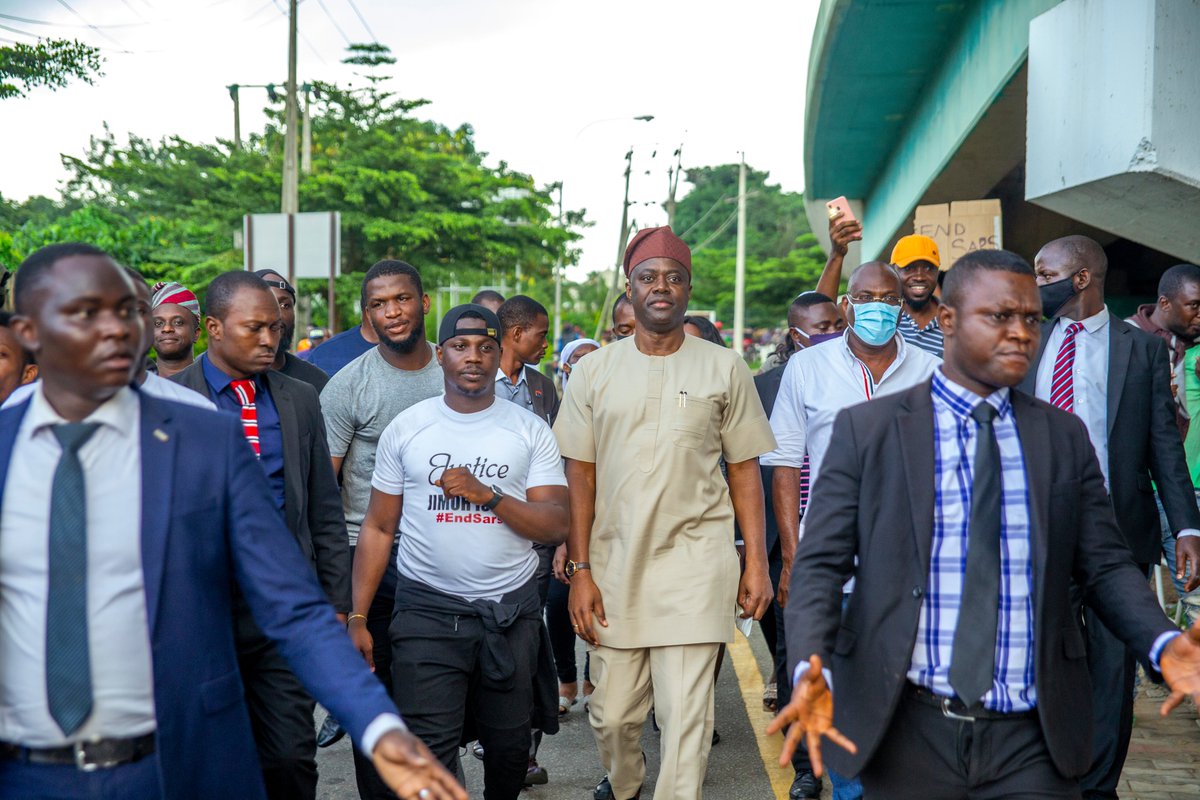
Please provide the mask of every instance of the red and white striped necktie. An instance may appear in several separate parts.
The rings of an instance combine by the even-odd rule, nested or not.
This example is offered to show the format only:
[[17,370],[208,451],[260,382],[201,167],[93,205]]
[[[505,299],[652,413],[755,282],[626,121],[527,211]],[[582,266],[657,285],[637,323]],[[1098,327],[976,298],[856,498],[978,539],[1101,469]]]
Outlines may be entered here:
[[255,402],[256,388],[253,379],[233,380],[230,385],[241,404],[241,416],[244,434],[257,456],[261,458],[257,413]]
[[1064,338],[1058,352],[1054,365],[1051,387],[1050,403],[1055,406],[1067,412],[1073,412],[1074,403],[1073,382],[1073,374],[1076,352],[1076,337],[1079,331],[1083,329],[1083,322],[1074,322],[1066,327]]

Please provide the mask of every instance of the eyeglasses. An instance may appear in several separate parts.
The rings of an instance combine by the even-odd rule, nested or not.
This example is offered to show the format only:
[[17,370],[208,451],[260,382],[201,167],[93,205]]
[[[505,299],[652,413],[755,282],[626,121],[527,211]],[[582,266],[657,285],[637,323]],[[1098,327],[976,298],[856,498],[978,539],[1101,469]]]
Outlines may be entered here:
[[857,305],[875,302],[880,302],[890,306],[900,306],[902,301],[900,297],[895,295],[890,294],[882,296],[877,296],[865,293],[860,293],[852,296],[847,296],[850,302]]

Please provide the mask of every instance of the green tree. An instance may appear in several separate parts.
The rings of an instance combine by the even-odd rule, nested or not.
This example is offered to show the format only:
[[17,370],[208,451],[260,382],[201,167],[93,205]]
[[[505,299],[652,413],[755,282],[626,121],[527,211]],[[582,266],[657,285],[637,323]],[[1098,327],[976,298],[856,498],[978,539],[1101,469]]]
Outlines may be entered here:
[[[785,317],[787,306],[797,293],[814,288],[826,260],[807,222],[802,194],[783,192],[778,185],[767,183],[768,173],[747,168],[746,323],[749,328],[778,326]],[[693,308],[712,309],[727,326],[733,321],[736,237],[736,205],[739,164],[687,168],[687,180],[695,187],[678,202],[674,227],[693,250]]]
[[26,96],[33,88],[44,87],[54,90],[65,87],[72,78],[92,84],[95,76],[103,75],[100,71],[102,60],[99,52],[96,48],[74,41],[55,39],[43,39],[32,45],[22,43],[0,46],[0,99]]
[[[492,167],[475,147],[470,126],[453,129],[414,115],[427,101],[401,99],[374,83],[354,90],[320,83],[312,114],[313,170],[301,176],[299,190],[301,210],[340,211],[343,278],[337,283],[337,317],[342,328],[358,320],[358,274],[381,258],[400,258],[417,266],[430,289],[449,282],[491,284],[496,274],[523,274],[519,290],[544,300],[553,298],[552,266],[576,235],[558,227],[549,191],[502,161]],[[232,142],[194,143],[175,136],[156,141],[134,136],[120,144],[108,129],[93,137],[83,157],[62,157],[71,174],[61,204],[34,199],[18,206],[0,204],[0,218],[9,221],[15,251],[22,256],[41,244],[74,234],[108,248],[118,259],[151,274],[175,276],[196,265],[240,262],[232,243],[245,214],[278,211],[283,150],[282,107],[268,108],[269,125],[236,149]],[[314,323],[325,324],[324,283],[301,282],[301,291],[313,293]],[[356,64],[386,63],[386,53],[357,50]]]

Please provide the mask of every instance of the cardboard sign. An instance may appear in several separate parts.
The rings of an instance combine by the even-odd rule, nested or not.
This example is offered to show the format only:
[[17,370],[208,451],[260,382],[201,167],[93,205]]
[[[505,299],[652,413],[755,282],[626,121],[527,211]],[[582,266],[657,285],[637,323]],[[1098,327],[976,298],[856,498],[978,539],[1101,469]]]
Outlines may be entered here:
[[976,250],[1002,248],[1002,214],[999,200],[989,199],[920,206],[915,209],[914,233],[932,238],[937,243],[941,259],[941,270],[949,269],[962,255]]

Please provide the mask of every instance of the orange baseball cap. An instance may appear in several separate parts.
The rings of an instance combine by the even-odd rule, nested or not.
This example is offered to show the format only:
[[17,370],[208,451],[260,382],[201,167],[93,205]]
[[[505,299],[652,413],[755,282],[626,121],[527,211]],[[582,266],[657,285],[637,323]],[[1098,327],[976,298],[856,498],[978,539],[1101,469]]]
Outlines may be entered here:
[[939,251],[936,242],[931,238],[915,234],[902,237],[897,243],[891,254],[891,263],[897,267],[904,267],[916,261],[922,260],[930,262],[940,270],[941,266]]

